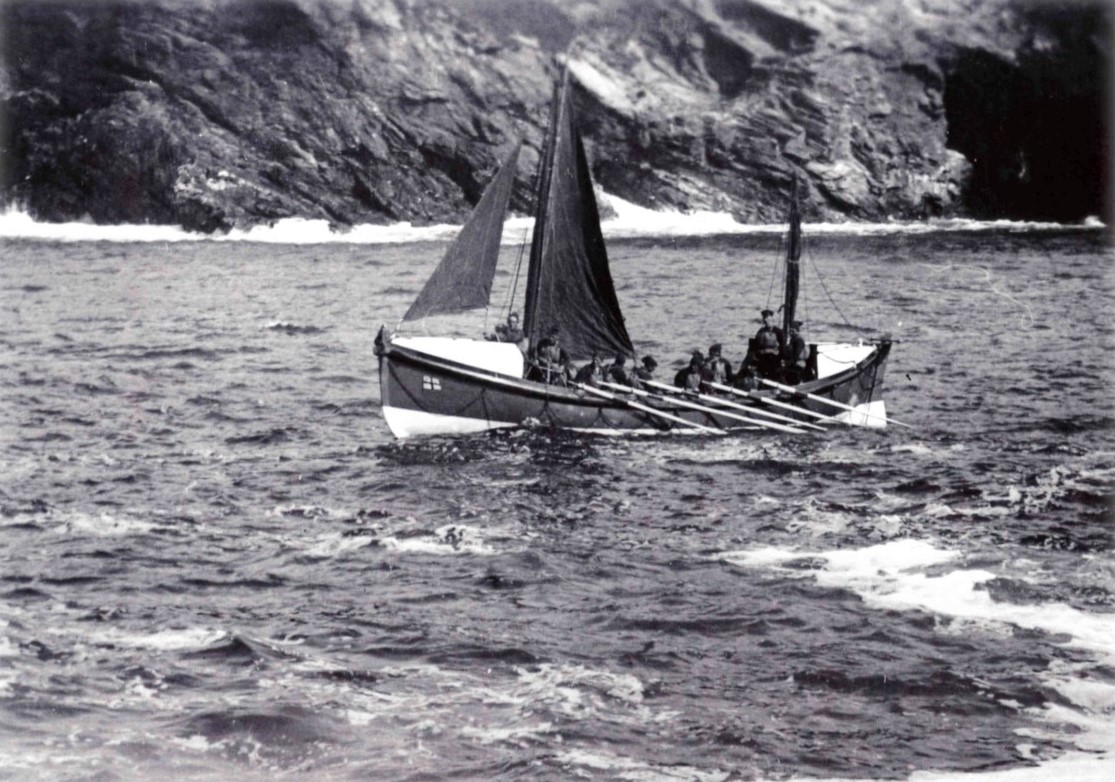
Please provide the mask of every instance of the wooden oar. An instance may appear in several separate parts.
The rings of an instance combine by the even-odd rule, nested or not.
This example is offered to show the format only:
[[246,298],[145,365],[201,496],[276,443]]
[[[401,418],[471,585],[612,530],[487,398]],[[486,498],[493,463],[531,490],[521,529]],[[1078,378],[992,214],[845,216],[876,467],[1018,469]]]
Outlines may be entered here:
[[743,416],[722,410],[716,410],[687,400],[674,397],[666,397],[643,390],[604,381],[602,384],[619,391],[664,401],[703,412],[709,415],[717,415],[747,423],[751,425],[783,432],[796,433],[803,433],[802,429]]
[[766,405],[770,405],[778,408],[785,409],[811,417],[825,423],[853,425],[836,417],[826,415],[798,406],[763,397],[754,392],[748,392],[718,383],[708,382],[709,387],[744,398],[748,398]]
[[798,390],[791,386],[787,386],[764,378],[757,378],[764,384],[791,394],[803,397],[863,416],[880,420],[913,429],[913,426],[887,417],[876,416],[840,402]]
[[[742,405],[722,398],[694,392],[687,392],[674,386],[670,386],[660,382],[651,380],[643,380],[644,384],[660,389],[666,393],[674,396],[687,393],[694,394],[700,400],[715,404],[785,422],[795,426],[803,427],[820,431],[824,431],[824,427],[761,409],[754,405]],[[790,405],[783,405],[795,410],[801,409]],[[708,385],[715,387],[719,385],[709,382]],[[722,412],[713,408],[717,413]]]
[[711,433],[723,433],[723,429],[713,428],[661,411],[649,406],[641,404],[632,400],[622,398],[608,392],[583,384],[574,384],[574,386],[590,394],[614,401],[645,413],[682,424],[702,432]]

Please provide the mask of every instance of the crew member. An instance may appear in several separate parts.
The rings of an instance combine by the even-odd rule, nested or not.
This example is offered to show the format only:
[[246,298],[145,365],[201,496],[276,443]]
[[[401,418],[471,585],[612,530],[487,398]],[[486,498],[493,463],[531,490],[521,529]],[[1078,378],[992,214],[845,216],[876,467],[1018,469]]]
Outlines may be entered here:
[[626,356],[620,353],[615,356],[613,363],[604,368],[603,374],[606,381],[617,384],[630,387],[632,385],[630,375],[626,367]]
[[751,351],[752,363],[757,374],[763,377],[773,378],[778,375],[785,343],[785,338],[781,329],[774,324],[774,312],[769,309],[763,309],[761,313],[763,324],[756,333],[751,343]]
[[730,363],[722,357],[722,347],[720,343],[715,343],[709,347],[708,356],[705,360],[702,369],[702,379],[707,383],[727,384],[732,376],[732,368]]
[[653,357],[648,355],[643,357],[642,361],[642,365],[635,369],[635,377],[640,386],[645,382],[653,379],[653,374],[657,366],[657,362]]
[[803,321],[793,321],[790,326],[783,369],[783,379],[787,384],[796,385],[807,379],[810,350],[809,346],[801,332]]
[[693,350],[689,364],[675,375],[674,384],[676,387],[695,392],[699,391],[702,378],[702,369],[704,362],[704,357],[700,350]]
[[561,343],[559,330],[555,327],[551,329],[547,335],[540,340],[537,346],[534,362],[537,373],[536,379],[548,384],[567,385],[569,373],[569,358]]
[[587,385],[593,387],[598,387],[603,377],[602,365],[597,355],[594,353],[591,358],[590,362],[581,367],[577,372],[574,378],[574,383]]
[[524,332],[520,326],[520,318],[518,312],[512,312],[507,315],[506,323],[496,325],[493,333],[487,335],[486,340],[491,341],[505,342],[515,344],[522,349],[526,337]]

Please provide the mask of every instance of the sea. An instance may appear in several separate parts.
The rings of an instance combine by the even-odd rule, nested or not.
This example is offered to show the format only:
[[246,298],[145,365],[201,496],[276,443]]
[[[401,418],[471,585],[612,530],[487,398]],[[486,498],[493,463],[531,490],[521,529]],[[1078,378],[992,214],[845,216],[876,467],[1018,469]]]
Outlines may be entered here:
[[[211,239],[160,226],[44,225],[11,211],[0,218],[0,780],[39,782],[353,780],[617,780],[671,782],[748,780],[1093,781],[1115,779],[1115,269],[1109,231],[1102,226],[963,222],[808,225],[801,313],[809,340],[895,339],[884,393],[891,426],[810,432],[610,437],[531,429],[397,441],[383,422],[373,341],[382,324],[392,331],[445,250],[454,227],[368,226],[339,234],[320,222],[292,221]],[[779,302],[781,226],[740,226],[719,215],[660,215],[627,211],[605,226],[613,278],[636,349],[657,358],[663,378],[714,341],[737,363],[765,305]],[[479,337],[507,312],[528,220],[509,221],[490,311],[407,325],[411,332]]]

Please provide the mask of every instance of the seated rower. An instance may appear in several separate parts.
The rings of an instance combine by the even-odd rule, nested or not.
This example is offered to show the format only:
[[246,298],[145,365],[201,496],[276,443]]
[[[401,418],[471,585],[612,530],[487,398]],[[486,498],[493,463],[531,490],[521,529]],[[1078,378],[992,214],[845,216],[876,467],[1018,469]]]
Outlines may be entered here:
[[738,373],[733,377],[732,382],[733,387],[745,391],[755,391],[759,384],[751,365],[744,363],[740,368]]
[[676,387],[695,392],[699,392],[702,379],[702,369],[704,362],[703,354],[699,350],[695,350],[692,354],[689,364],[675,375],[674,384]]
[[704,382],[709,383],[727,384],[732,376],[732,368],[730,363],[722,357],[722,347],[720,343],[715,343],[709,347],[709,353],[702,366],[702,378]]
[[529,379],[535,380],[549,384],[564,386],[568,384],[569,374],[569,358],[561,343],[560,334],[557,328],[552,328],[547,335],[540,340],[536,347]]
[[652,380],[654,371],[657,367],[657,362],[653,357],[648,355],[643,357],[642,361],[642,365],[635,369],[635,379],[641,387],[645,381]]
[[613,363],[604,368],[603,373],[605,380],[612,383],[629,387],[632,385],[631,377],[626,367],[626,356],[622,354],[617,354],[614,359]]
[[597,388],[603,378],[603,371],[601,363],[597,355],[594,353],[591,358],[590,362],[581,367],[574,376],[574,382],[578,384],[582,384]]

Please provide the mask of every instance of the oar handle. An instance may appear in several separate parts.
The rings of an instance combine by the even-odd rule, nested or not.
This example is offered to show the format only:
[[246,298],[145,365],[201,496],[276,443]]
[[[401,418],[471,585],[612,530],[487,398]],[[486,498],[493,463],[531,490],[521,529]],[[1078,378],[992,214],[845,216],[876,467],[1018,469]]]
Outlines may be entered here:
[[[790,433],[804,433],[803,429],[799,428],[799,424],[817,429],[810,424],[790,419],[783,416],[773,416],[784,420],[789,423],[775,423],[771,421],[765,421],[731,412],[722,408],[718,409],[695,403],[685,398],[679,398],[672,387],[668,387],[654,381],[645,381],[650,385],[660,388],[668,388],[673,396],[653,395],[656,399],[661,399],[715,416],[720,416],[739,421],[761,428]],[[769,416],[770,414],[753,408],[749,408],[714,399],[718,403],[749,413]],[[711,398],[702,394],[696,394],[697,398],[703,401]]]
[[633,408],[654,416],[675,422],[706,433],[723,433],[722,429],[712,428],[653,408],[633,401],[619,397],[606,391],[583,384],[574,384],[574,386],[586,392]]
[[745,392],[735,388],[716,383],[708,383],[711,387],[740,397],[750,399],[761,404],[788,410],[798,415],[804,415],[826,423],[833,423],[851,426],[848,422],[831,416],[825,415],[801,406],[792,405],[762,396],[755,392]]
[[[800,419],[772,412],[763,408],[756,404],[741,404],[723,397],[697,393],[696,397],[704,403],[717,405],[714,409],[719,410],[724,407],[784,422],[796,427],[803,427],[819,431],[824,431],[823,427]],[[686,393],[681,389],[654,381],[644,381],[649,385],[656,387],[673,396]],[[781,406],[810,415],[811,411],[802,410],[788,405]],[[708,385],[715,389],[723,389],[728,388],[709,381]],[[760,400],[765,404],[769,404],[769,400]],[[822,416],[822,420],[830,420]],[[817,417],[816,413],[810,417]]]

